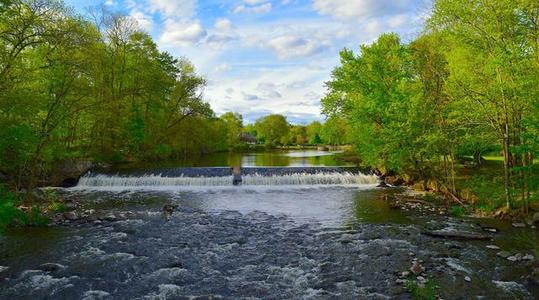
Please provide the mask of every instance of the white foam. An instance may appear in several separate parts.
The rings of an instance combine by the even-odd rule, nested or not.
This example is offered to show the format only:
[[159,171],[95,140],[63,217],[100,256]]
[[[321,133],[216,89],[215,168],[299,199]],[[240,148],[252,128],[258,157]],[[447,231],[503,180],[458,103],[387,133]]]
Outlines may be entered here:
[[521,293],[526,294],[528,295],[529,293],[526,288],[522,285],[516,282],[512,281],[492,281],[497,287],[503,289],[504,291],[511,292],[517,292]]
[[89,300],[102,299],[107,297],[110,296],[110,293],[100,290],[87,290],[83,295],[83,296],[82,300]]
[[179,277],[188,273],[188,270],[182,268],[176,267],[172,267],[174,268],[163,268],[158,270],[154,272],[149,276],[153,277],[157,277],[174,278]]
[[160,175],[146,175],[138,177],[132,176],[112,176],[103,174],[86,176],[80,179],[78,185],[72,190],[100,190],[115,191],[138,190],[172,190],[184,188],[202,188],[214,187],[236,189],[250,187],[289,187],[293,186],[308,187],[314,187],[334,185],[337,186],[374,187],[378,182],[377,176],[373,175],[357,174],[346,172],[343,173],[336,172],[322,173],[310,174],[302,173],[283,175],[264,176],[258,174],[242,176],[242,185],[238,187],[232,186],[232,176],[214,177],[167,177]]
[[472,274],[472,271],[456,262],[459,261],[453,258],[448,258],[446,262],[447,265],[453,269],[457,271],[460,271],[468,274]]

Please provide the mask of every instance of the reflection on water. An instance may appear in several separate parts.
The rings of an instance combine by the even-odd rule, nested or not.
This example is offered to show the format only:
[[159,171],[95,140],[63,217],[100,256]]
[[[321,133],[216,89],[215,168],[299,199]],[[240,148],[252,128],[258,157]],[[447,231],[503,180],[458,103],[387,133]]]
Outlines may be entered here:
[[231,166],[254,167],[264,167],[293,166],[298,167],[321,166],[355,166],[340,159],[341,152],[334,152],[311,150],[300,150],[296,151],[272,150],[273,151],[244,153],[216,153],[199,156],[191,156],[177,160],[146,163],[127,164],[119,167],[124,168],[155,168],[178,167],[224,167]]
[[410,218],[405,215],[400,211],[391,208],[388,201],[383,200],[380,196],[380,190],[371,190],[356,194],[354,201],[354,217],[358,220],[364,222],[378,224],[390,223],[401,224],[405,224],[410,223]]

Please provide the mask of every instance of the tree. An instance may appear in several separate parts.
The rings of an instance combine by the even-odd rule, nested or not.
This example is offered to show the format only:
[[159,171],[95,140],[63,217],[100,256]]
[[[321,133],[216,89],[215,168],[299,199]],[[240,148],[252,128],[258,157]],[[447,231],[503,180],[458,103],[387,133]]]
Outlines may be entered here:
[[[528,131],[523,121],[532,118],[533,106],[538,94],[538,43],[539,29],[537,25],[539,5],[536,1],[515,1],[505,0],[493,1],[437,0],[435,4],[430,24],[433,29],[446,32],[453,38],[454,46],[448,57],[451,74],[449,81],[451,85],[451,95],[463,108],[461,112],[464,118],[473,118],[485,125],[490,127],[490,131],[496,136],[504,154],[504,178],[506,207],[512,207],[511,184],[517,182],[511,178],[518,175],[522,181],[526,182],[525,173],[518,170],[529,169],[533,163],[531,146],[526,138]],[[524,199],[527,193],[523,192]]]
[[232,147],[238,145],[240,142],[241,135],[243,130],[243,119],[241,114],[231,112],[227,112],[220,117],[226,124],[227,132],[226,134],[228,147]]
[[346,120],[338,117],[339,116],[331,115],[326,121],[323,125],[321,129],[321,137],[327,144],[336,146],[345,144],[347,141],[347,125]]
[[109,162],[173,157],[190,153],[201,153],[226,149],[226,124],[215,118],[210,106],[202,99],[206,80],[196,73],[194,66],[185,58],[178,59],[160,50],[149,35],[140,31],[134,20],[129,17],[102,12],[95,14],[92,22],[74,14],[58,0],[14,0],[9,2],[3,1],[0,11],[0,171],[13,178],[15,187],[31,188],[51,176],[57,163],[70,159],[86,159]]
[[274,146],[279,144],[283,144],[283,139],[287,138],[289,131],[289,126],[287,121],[285,117],[277,114],[272,114],[259,119],[256,121],[255,125],[257,132],[257,137],[264,142],[267,146]]
[[320,122],[316,121],[315,121],[306,126],[306,131],[309,145],[318,145],[323,143],[323,142],[320,136],[322,126]]
[[405,160],[415,160],[413,153],[404,152],[404,145],[412,141],[406,136],[407,132],[403,130],[407,119],[407,114],[412,103],[409,101],[411,92],[407,84],[411,78],[409,70],[409,58],[407,50],[400,42],[399,37],[391,33],[381,36],[376,42],[369,46],[365,45],[361,46],[361,55],[357,56],[351,51],[347,49],[341,51],[341,65],[333,71],[331,81],[327,83],[328,94],[322,101],[325,112],[333,112],[330,116],[334,116],[341,112],[345,115],[352,126],[355,145],[362,159],[371,166],[399,170],[409,166],[404,164]]
[[302,125],[291,125],[290,127],[289,136],[288,140],[290,144],[297,145],[303,145],[307,144],[308,140],[306,129],[306,127]]

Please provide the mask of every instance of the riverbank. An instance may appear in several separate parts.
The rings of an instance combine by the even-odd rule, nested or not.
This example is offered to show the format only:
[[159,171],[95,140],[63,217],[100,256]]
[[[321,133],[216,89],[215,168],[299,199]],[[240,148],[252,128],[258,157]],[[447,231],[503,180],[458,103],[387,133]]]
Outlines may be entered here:
[[[523,201],[513,201],[511,209],[508,209],[504,198],[502,166],[502,160],[497,157],[486,157],[479,166],[475,161],[462,161],[456,164],[456,173],[454,177],[455,191],[449,190],[447,186],[435,180],[422,181],[418,182],[410,180],[409,176],[398,174],[390,174],[383,177],[385,183],[390,186],[407,186],[411,190],[423,195],[423,200],[429,202],[442,203],[456,214],[460,216],[488,217],[505,219],[525,223],[529,226],[539,222],[539,201],[531,201],[527,203]],[[533,173],[539,175],[539,166],[536,162]],[[512,193],[518,198],[518,190],[513,189]],[[530,200],[537,196],[532,194]]]

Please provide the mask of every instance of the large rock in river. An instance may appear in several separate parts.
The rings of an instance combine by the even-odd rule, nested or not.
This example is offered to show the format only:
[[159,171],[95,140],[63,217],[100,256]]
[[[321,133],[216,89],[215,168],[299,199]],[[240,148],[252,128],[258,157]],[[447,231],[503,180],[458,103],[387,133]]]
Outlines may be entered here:
[[58,164],[52,173],[50,181],[52,181],[49,184],[66,188],[76,186],[80,177],[90,170],[93,166],[92,162],[88,160],[82,160],[68,159]]

